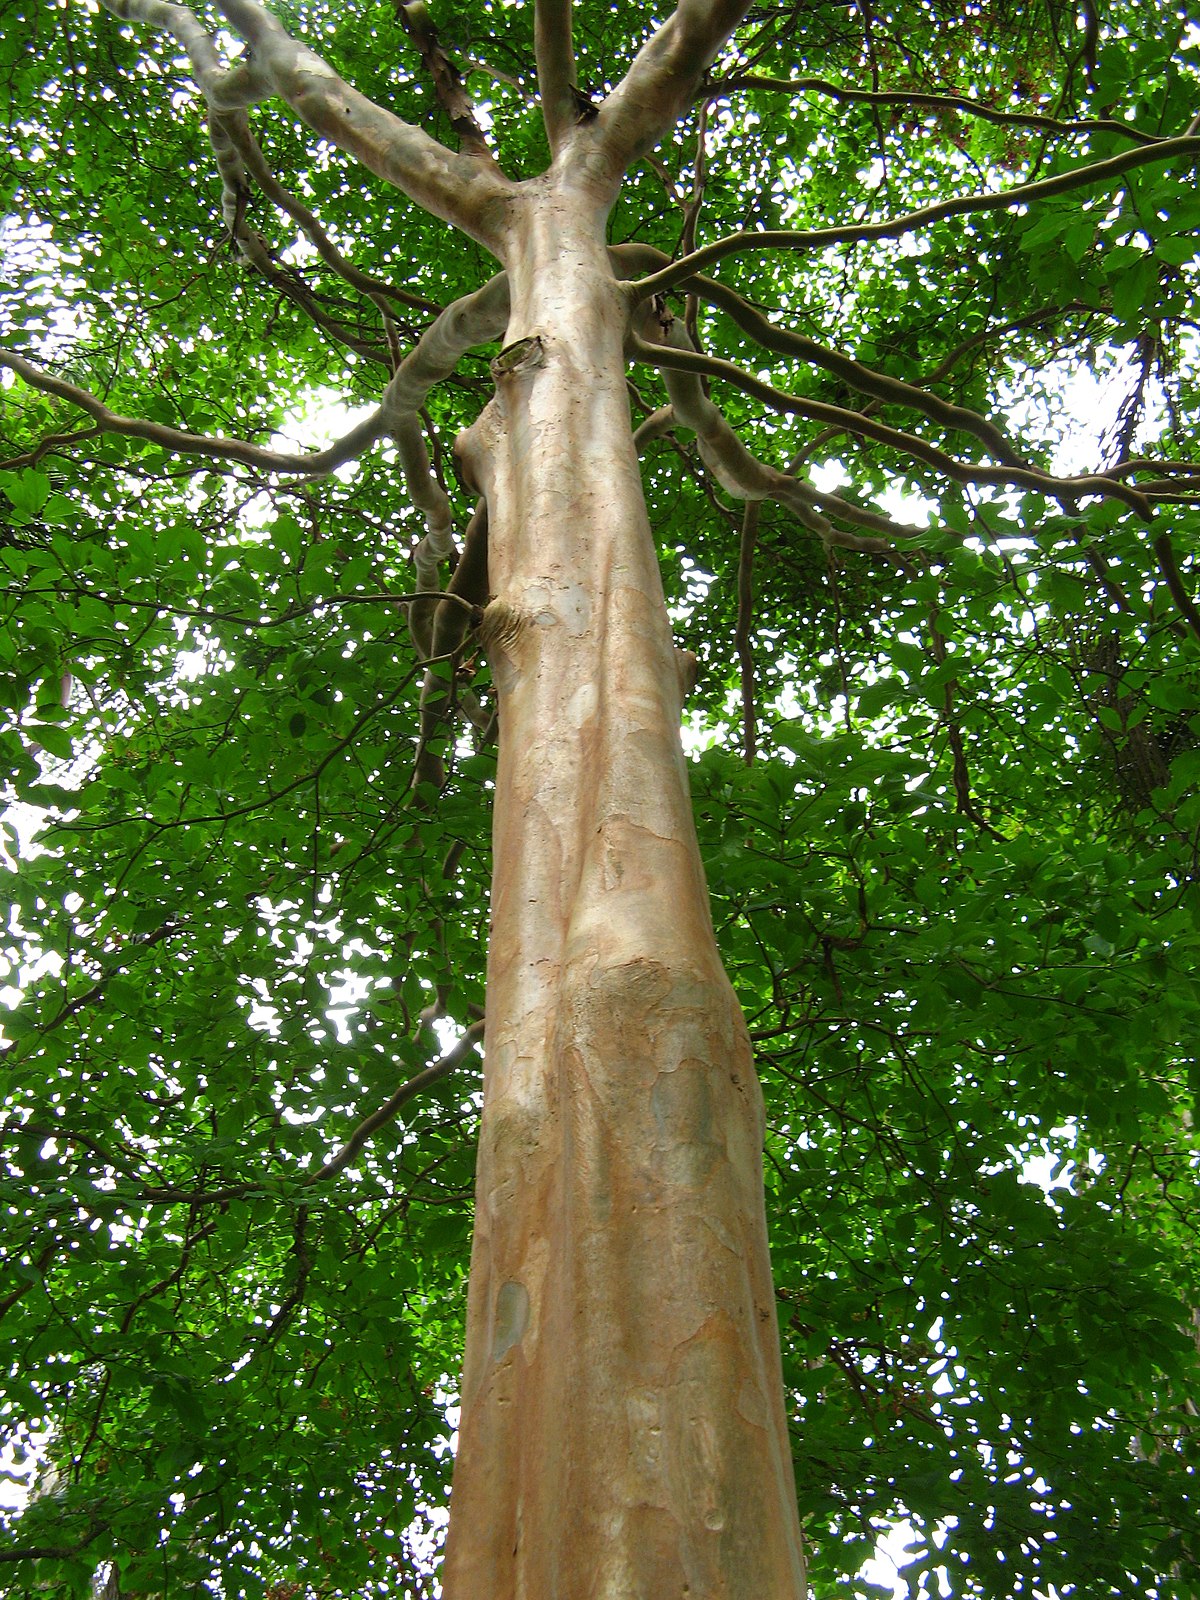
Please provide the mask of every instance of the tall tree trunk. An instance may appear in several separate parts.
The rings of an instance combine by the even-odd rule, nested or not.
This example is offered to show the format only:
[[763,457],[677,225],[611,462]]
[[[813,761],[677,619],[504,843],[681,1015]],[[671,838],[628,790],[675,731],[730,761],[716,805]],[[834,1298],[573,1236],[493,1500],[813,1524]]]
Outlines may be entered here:
[[489,508],[491,602],[483,625],[501,708],[485,1085],[460,1432],[443,1590],[446,1600],[675,1600],[678,1596],[800,1600],[805,1586],[783,1399],[761,1180],[762,1105],[745,1024],[716,952],[679,738],[680,681],[631,434],[623,346],[628,314],[605,253],[603,207],[547,177],[522,215],[511,260],[512,318],[494,400],[460,447]]

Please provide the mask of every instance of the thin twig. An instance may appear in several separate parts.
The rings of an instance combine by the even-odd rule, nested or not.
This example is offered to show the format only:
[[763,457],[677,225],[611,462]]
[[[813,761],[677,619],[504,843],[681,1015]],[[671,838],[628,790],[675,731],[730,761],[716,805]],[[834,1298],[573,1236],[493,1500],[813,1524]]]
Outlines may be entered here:
[[740,666],[743,733],[743,754],[747,766],[754,764],[756,749],[755,672],[752,642],[753,598],[753,566],[759,526],[761,502],[749,499],[744,507],[737,574],[737,593],[738,605],[735,644]]

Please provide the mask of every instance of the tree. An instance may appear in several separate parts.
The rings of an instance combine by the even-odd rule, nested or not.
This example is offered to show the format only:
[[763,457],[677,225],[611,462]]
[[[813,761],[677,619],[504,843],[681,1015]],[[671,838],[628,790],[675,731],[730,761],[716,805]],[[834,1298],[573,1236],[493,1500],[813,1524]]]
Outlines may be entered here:
[[[3,1108],[5,1416],[14,1476],[46,1463],[0,1554],[18,1594],[428,1595],[458,1427],[443,1595],[796,1596],[823,1593],[849,1591],[883,1528],[912,1524],[912,1591],[977,1595],[1198,1595],[1196,1378],[1197,750],[1197,33],[1185,10],[916,0],[888,8],[686,0],[661,24],[631,5],[326,6],[10,3],[2,50],[13,140],[4,187],[4,737],[11,837],[37,835],[10,863]],[[1070,410],[1118,401],[1062,461]]]

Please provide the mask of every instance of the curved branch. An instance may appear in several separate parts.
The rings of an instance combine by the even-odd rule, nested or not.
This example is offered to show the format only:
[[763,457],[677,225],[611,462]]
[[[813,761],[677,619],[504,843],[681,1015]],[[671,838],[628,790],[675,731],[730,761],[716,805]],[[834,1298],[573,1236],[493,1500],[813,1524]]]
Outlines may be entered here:
[[568,141],[579,122],[578,81],[572,34],[573,0],[535,0],[534,36],[538,86],[542,116],[552,156],[556,155]]
[[793,249],[816,250],[839,244],[894,238],[957,215],[1015,208],[1094,184],[1100,184],[1142,166],[1200,154],[1200,137],[1185,136],[1166,140],[1150,148],[1138,148],[1107,159],[997,193],[954,197],[896,218],[810,230],[766,230],[729,235],[677,260],[634,286],[635,295],[641,300],[675,287],[708,266],[733,254],[765,249]]
[[[419,205],[467,233],[498,257],[503,254],[507,203],[516,190],[491,161],[452,151],[349,86],[323,58],[291,36],[260,0],[219,0],[219,9],[252,49],[259,69],[274,90],[314,131],[348,153],[385,181],[397,187]],[[124,0],[129,4],[147,4],[153,0]]]
[[[783,505],[806,527],[820,536],[825,543],[875,553],[891,553],[892,546],[886,539],[864,538],[836,529],[818,507],[822,498],[834,515],[843,516],[843,504],[832,497],[821,497],[801,480],[760,461],[746,447],[721,412],[705,394],[698,376],[691,375],[687,362],[693,357],[702,364],[709,358],[695,356],[684,328],[673,318],[654,325],[650,313],[643,313],[642,326],[657,339],[671,342],[669,353],[662,344],[647,345],[635,335],[630,336],[631,353],[662,351],[664,360],[653,362],[666,368],[663,375],[671,402],[671,417],[656,412],[656,434],[675,422],[694,432],[702,461],[726,493],[749,503],[769,498]],[[879,515],[874,525],[883,524],[892,535],[917,531],[898,528]],[[680,371],[672,370],[676,354]]]
[[793,94],[812,93],[822,94],[839,101],[862,103],[875,106],[889,105],[955,111],[998,125],[1025,127],[1063,135],[1084,137],[1100,133],[1122,137],[1148,147],[1161,142],[1163,136],[1147,133],[1114,119],[1066,121],[1034,113],[1004,111],[964,97],[915,91],[879,91],[850,88],[818,77],[806,77],[793,80],[779,79],[747,73],[716,80],[705,89],[706,99],[715,100],[735,90],[760,90]]
[[71,402],[92,417],[102,432],[140,438],[173,453],[229,460],[270,472],[318,477],[327,475],[346,462],[362,454],[386,432],[384,406],[379,407],[334,444],[320,451],[293,455],[268,450],[245,441],[218,436],[204,436],[143,419],[125,417],[113,411],[95,395],[63,379],[59,379],[14,352],[0,348],[0,367],[8,367],[33,388]]
[[243,110],[270,97],[271,87],[262,62],[252,59],[231,66],[222,59],[211,36],[190,8],[170,0],[100,0],[106,9],[120,20],[144,23],[153,28],[171,34],[186,52],[198,85],[210,109],[219,113]]
[[27,452],[0,461],[0,471],[15,470],[37,465],[46,454],[65,454],[61,447],[86,441],[97,437],[104,430],[94,426],[72,431],[45,435]]
[[222,216],[231,238],[238,231],[248,189],[240,146],[249,135],[249,124],[245,114],[247,106],[269,97],[271,90],[258,61],[231,68],[221,55],[212,37],[188,7],[165,0],[101,0],[107,10],[122,21],[142,23],[171,35],[186,53],[193,75],[206,103],[210,141],[222,183]]
[[[509,313],[508,277],[500,273],[479,289],[453,303],[427,330],[397,370],[384,398],[385,423],[396,444],[400,463],[410,495],[424,515],[427,532],[413,554],[418,589],[435,591],[439,586],[439,565],[453,552],[452,511],[448,496],[431,467],[419,413],[432,386],[450,375],[468,349],[498,337],[503,330]],[[419,654],[426,657],[432,649],[432,638],[425,638],[424,614],[410,619]]]
[[1200,463],[1173,459],[1156,460],[1146,457],[1136,457],[1121,461],[1106,469],[1109,475],[1116,477],[1124,477],[1145,471],[1151,471],[1171,475],[1177,474],[1184,478],[1200,478]]
[[[418,412],[432,386],[450,374],[467,349],[498,336],[508,314],[508,285],[502,273],[473,293],[455,302],[427,329],[398,368],[375,411],[330,446],[320,451],[293,455],[268,450],[245,441],[199,435],[147,420],[121,416],[90,392],[49,373],[14,352],[0,348],[0,367],[8,367],[34,388],[71,402],[90,415],[102,431],[143,439],[173,453],[230,460],[269,472],[323,477],[358,456],[388,432],[394,436],[412,498],[445,535],[437,560],[450,553],[449,503],[432,474],[420,435]],[[418,588],[437,589],[436,561],[431,573],[418,565]]]
[[988,467],[962,462],[916,436],[886,425],[863,413],[785,393],[743,371],[732,362],[679,349],[650,345],[633,334],[628,342],[631,356],[648,364],[724,379],[777,411],[834,424],[851,433],[872,438],[934,468],[957,482],[970,484],[1019,485],[1057,499],[1070,511],[1080,496],[1093,495],[1119,499],[1150,521],[1153,515],[1150,503],[1143,494],[1101,474],[1060,479],[1034,468],[1014,466]]
[[[1024,465],[1015,447],[996,424],[983,415],[933,395],[925,389],[872,369],[802,334],[777,327],[734,290],[707,277],[697,276],[684,284],[685,289],[721,309],[760,346],[777,354],[796,356],[839,377],[851,387],[879,401],[916,410],[950,430],[964,432],[978,439],[997,460],[1016,466]],[[649,246],[636,247],[643,257],[652,253]],[[663,261],[667,260],[660,252],[654,251]]]

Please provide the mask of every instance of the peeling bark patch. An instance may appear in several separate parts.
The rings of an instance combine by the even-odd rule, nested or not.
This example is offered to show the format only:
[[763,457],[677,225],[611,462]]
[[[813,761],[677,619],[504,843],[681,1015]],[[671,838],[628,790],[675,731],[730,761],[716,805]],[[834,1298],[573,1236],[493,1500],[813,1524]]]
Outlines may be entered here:
[[582,638],[592,625],[592,602],[587,590],[579,583],[560,583],[555,585],[539,584],[529,586],[522,595],[523,608],[538,627],[561,625],[569,637]]
[[524,1286],[516,1281],[510,1280],[501,1286],[497,1299],[492,1351],[492,1359],[498,1362],[514,1346],[520,1341],[528,1325],[530,1308],[529,1296]]
[[751,1425],[765,1432],[770,1428],[770,1415],[769,1408],[760,1388],[746,1378],[740,1386],[737,1402],[737,1408],[740,1415]]
[[599,704],[599,696],[596,683],[588,681],[580,684],[570,699],[567,710],[567,715],[573,728],[581,728],[594,718]]

